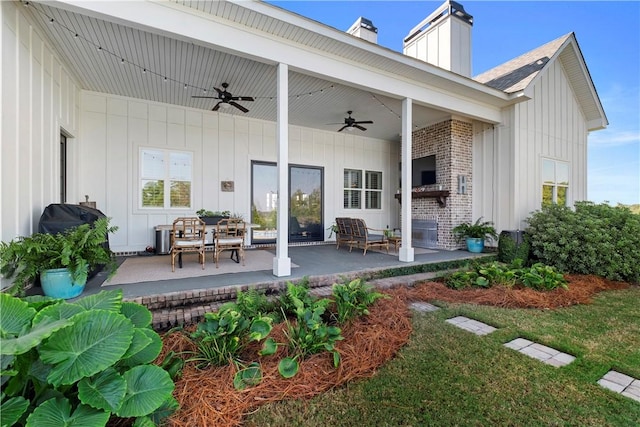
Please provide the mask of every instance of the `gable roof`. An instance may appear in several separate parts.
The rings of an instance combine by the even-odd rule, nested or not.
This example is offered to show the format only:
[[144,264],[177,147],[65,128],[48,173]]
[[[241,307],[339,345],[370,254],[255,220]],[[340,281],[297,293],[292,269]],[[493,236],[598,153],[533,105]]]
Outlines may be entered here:
[[574,33],[569,33],[496,67],[478,75],[472,78],[476,81],[509,94],[514,94],[521,92],[527,96],[534,84],[553,61],[559,60],[567,75],[569,82],[584,113],[590,131],[604,128],[608,125],[608,121],[583,57]]

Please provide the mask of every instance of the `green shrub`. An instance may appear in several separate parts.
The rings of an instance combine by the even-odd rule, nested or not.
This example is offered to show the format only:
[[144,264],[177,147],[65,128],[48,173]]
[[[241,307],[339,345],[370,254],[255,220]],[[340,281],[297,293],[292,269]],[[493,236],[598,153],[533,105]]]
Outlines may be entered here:
[[539,211],[534,212],[528,220],[527,234],[531,245],[532,256],[537,260],[564,272],[580,274],[594,274],[608,279],[636,283],[640,283],[640,219],[640,215],[633,214],[627,207],[612,207],[606,204],[594,204],[590,202],[576,202],[574,211],[567,207],[555,205],[545,206]]
[[178,407],[177,401],[172,397],[174,384],[170,374],[161,367],[151,364],[161,352],[162,344],[160,336],[150,328],[152,317],[147,307],[122,300],[122,290],[115,290],[88,296],[72,303],[43,297],[19,299],[0,292],[0,358],[2,369],[2,401],[0,407],[3,425],[49,426],[58,425],[78,425],[105,426],[109,420],[135,418],[135,425],[154,425]]
[[521,259],[524,265],[527,265],[529,261],[529,256],[530,246],[526,232],[524,235],[523,241],[518,245],[511,235],[507,233],[501,233],[498,240],[498,244],[497,253],[498,261],[509,264],[516,259]]

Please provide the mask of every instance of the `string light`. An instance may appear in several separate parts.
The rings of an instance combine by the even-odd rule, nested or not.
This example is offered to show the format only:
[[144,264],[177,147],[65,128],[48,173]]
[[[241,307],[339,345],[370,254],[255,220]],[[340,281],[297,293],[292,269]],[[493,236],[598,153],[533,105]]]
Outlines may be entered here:
[[[31,10],[34,10],[46,18],[50,24],[54,24],[59,26],[73,35],[73,37],[93,46],[99,51],[103,52],[110,55],[119,60],[120,64],[128,64],[141,70],[145,74],[150,74],[162,78],[166,82],[170,81],[183,85],[184,89],[192,88],[200,90],[205,94],[209,92],[204,88],[195,86],[188,83],[169,78],[160,73],[154,71],[126,59],[120,55],[110,51],[104,48],[100,45],[85,37],[60,22],[56,21],[53,17],[48,16],[45,12],[36,7],[31,7]],[[332,89],[335,87],[333,83],[327,86],[314,91],[310,91],[297,94],[293,94],[289,95],[290,98],[294,96],[298,99],[303,95],[312,96],[319,93],[324,93],[325,90]],[[272,101],[276,98],[272,96],[253,96],[254,100],[263,99]],[[30,1],[24,1],[23,3],[25,7],[31,6]]]
[[[383,102],[379,99],[377,98],[375,94],[371,93],[370,92],[371,97],[376,101],[382,106],[388,110],[388,111],[399,119],[400,119],[401,121],[402,117],[401,115],[397,113]],[[412,123],[412,125],[416,130],[419,126],[417,124]]]

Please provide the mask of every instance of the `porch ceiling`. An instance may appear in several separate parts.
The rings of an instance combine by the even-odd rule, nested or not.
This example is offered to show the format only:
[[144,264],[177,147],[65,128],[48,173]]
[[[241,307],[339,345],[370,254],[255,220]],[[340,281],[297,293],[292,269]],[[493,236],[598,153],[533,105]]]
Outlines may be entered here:
[[[233,108],[219,109],[225,113],[272,121],[276,121],[276,66],[163,35],[153,31],[85,15],[39,2],[24,8],[51,41],[54,48],[66,62],[79,81],[82,89],[206,110],[211,110],[218,100],[195,98],[191,96],[216,95],[214,88],[225,82],[229,83],[228,91],[237,96],[253,96],[254,102],[238,102],[250,110],[247,114]],[[291,124],[336,132],[349,110],[357,120],[371,120],[375,123],[367,126],[367,131],[352,130],[359,135],[399,142],[401,122],[401,100],[290,70],[289,91],[289,120]],[[450,117],[449,113],[414,104],[413,117],[414,128],[420,128]],[[226,2],[206,2],[223,6]],[[227,7],[239,7],[228,3]]]

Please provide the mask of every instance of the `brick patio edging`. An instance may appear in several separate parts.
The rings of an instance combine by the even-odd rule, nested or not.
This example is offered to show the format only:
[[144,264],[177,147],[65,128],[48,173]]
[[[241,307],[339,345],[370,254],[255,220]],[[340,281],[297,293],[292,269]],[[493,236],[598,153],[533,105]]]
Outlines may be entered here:
[[[224,302],[235,300],[239,290],[244,292],[250,289],[265,291],[266,295],[276,295],[286,290],[287,282],[297,283],[303,280],[302,278],[290,279],[283,279],[252,284],[234,285],[212,288],[170,292],[166,293],[132,298],[124,298],[124,300],[137,303],[145,306],[151,311],[153,316],[152,325],[154,329],[163,330],[182,325],[197,322],[202,319],[205,313],[214,311]],[[348,281],[361,277],[366,280],[389,268],[374,268],[354,272],[326,275],[308,276],[310,288],[328,287],[338,282]]]

